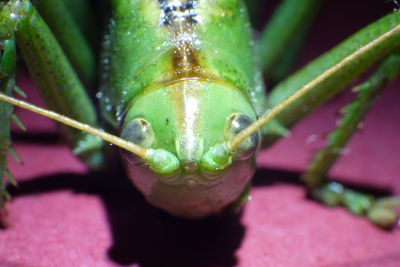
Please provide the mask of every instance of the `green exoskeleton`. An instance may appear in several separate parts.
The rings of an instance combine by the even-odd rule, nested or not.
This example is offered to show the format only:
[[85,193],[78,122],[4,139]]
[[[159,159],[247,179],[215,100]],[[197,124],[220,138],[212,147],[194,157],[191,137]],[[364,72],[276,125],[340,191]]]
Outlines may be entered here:
[[[326,174],[362,118],[381,89],[399,70],[398,46],[400,37],[400,15],[390,14],[362,30],[287,79],[280,82],[282,73],[273,68],[275,64],[284,72],[289,67],[320,4],[319,0],[283,1],[259,40],[254,42],[245,3],[238,0],[111,0],[112,13],[103,44],[101,58],[100,88],[97,94],[101,115],[97,115],[95,102],[84,89],[83,84],[90,85],[95,78],[95,60],[75,13],[68,13],[68,9],[83,10],[84,2],[75,9],[62,0],[40,0],[35,8],[28,0],[0,1],[1,81],[1,100],[30,109],[78,129],[73,129],[63,126],[61,130],[76,154],[91,167],[96,168],[105,164],[103,139],[123,148],[121,152],[129,177],[150,203],[174,215],[187,218],[200,218],[218,213],[229,205],[239,205],[246,200],[258,150],[267,147],[288,133],[288,129],[319,105],[333,96],[377,60],[386,58],[367,82],[358,87],[360,97],[349,107],[338,129],[331,134],[328,146],[318,154],[304,177],[311,193],[318,199],[330,205],[343,205],[356,214],[367,215],[372,222],[385,227],[392,225],[397,219],[393,207],[399,204],[396,198],[374,199],[367,195],[350,190],[326,179]],[[15,46],[16,42],[49,108],[68,117],[35,107],[9,97],[13,91],[21,92],[15,85]],[[9,119],[13,118],[11,105],[1,102],[1,118],[0,193],[6,198],[4,176],[12,177],[7,168],[5,157],[7,151],[12,152],[9,131]],[[267,98],[263,87],[262,72],[279,82]],[[93,128],[89,125],[120,134],[120,138]]]

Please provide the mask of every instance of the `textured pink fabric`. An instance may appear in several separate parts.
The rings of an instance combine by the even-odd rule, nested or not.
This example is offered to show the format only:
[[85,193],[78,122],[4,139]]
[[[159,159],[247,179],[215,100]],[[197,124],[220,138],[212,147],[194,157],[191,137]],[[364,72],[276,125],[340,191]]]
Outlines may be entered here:
[[[338,106],[351,97],[349,93],[333,100],[295,128],[291,137],[281,141],[272,148],[260,154],[254,186],[251,192],[252,197],[240,218],[225,218],[187,223],[162,215],[155,209],[146,204],[138,193],[132,192],[105,190],[108,184],[95,186],[95,179],[117,179],[89,172],[56,137],[53,122],[20,110],[30,135],[17,132],[15,147],[25,163],[22,167],[11,160],[12,171],[20,184],[20,189],[8,207],[9,228],[0,231],[0,267],[91,266],[200,266],[204,267],[225,266],[255,267],[262,266],[400,266],[400,230],[384,231],[372,225],[363,218],[353,216],[341,208],[328,208],[306,198],[304,186],[296,181],[311,156],[322,143],[325,135],[335,124]],[[391,190],[395,195],[400,195],[400,164],[398,154],[400,150],[400,107],[397,102],[400,96],[398,82],[385,91],[364,123],[364,127],[351,142],[348,154],[344,156],[331,172],[334,179],[359,185]],[[316,28],[303,58],[309,58],[320,53],[330,47],[330,43],[318,43],[318,36],[326,36],[325,28]],[[27,89],[33,103],[38,102],[36,93],[31,90],[29,81],[25,79],[20,81],[20,86]],[[330,10],[326,8],[320,21],[321,25],[328,19]],[[354,31],[350,29],[342,37]]]

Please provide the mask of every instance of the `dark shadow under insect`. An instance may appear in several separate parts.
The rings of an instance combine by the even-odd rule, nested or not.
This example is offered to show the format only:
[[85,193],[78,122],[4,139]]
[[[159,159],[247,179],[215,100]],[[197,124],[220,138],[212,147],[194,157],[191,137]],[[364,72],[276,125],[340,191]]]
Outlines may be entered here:
[[[108,256],[113,262],[123,265],[130,265],[136,263],[143,267],[172,266],[198,267],[203,266],[234,266],[238,263],[235,254],[241,245],[246,230],[240,221],[240,214],[231,214],[227,213],[201,220],[189,221],[173,217],[147,204],[139,192],[137,192],[126,178],[121,167],[120,172],[107,173],[93,172],[85,174],[66,173],[37,177],[19,184],[20,188],[9,188],[14,198],[35,194],[68,189],[80,194],[93,194],[99,196],[103,201],[112,235],[112,245],[107,252]],[[253,185],[257,187],[285,183],[302,186],[299,180],[300,173],[275,169],[257,169]],[[379,195],[388,193],[382,191],[368,189],[366,190]]]

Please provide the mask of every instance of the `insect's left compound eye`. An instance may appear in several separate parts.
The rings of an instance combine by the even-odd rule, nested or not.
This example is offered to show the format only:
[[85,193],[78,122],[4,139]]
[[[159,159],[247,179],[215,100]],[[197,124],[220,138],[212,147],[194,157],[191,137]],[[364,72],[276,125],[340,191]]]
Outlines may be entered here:
[[[225,137],[227,140],[231,139],[254,122],[253,120],[246,115],[242,114],[232,114],[227,120],[225,128]],[[235,159],[245,160],[251,157],[255,152],[257,148],[259,141],[259,133],[258,131],[252,135],[240,144],[235,152]]]
[[[128,123],[123,129],[121,133],[121,138],[122,138],[136,144],[146,148],[149,148],[152,144],[154,140],[154,134],[152,130],[151,126],[149,122],[141,118],[137,118]],[[125,158],[131,163],[135,165],[139,165],[143,163],[142,159],[130,152],[126,150],[121,150]]]

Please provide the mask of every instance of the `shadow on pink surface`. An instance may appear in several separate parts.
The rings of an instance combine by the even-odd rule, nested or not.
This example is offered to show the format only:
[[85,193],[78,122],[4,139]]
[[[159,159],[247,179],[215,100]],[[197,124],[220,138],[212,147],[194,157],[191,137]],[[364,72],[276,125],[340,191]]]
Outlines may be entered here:
[[[234,266],[238,263],[234,255],[239,247],[245,231],[239,220],[240,215],[228,214],[202,220],[190,221],[175,218],[155,208],[147,203],[139,192],[135,190],[120,167],[110,172],[93,172],[80,174],[71,172],[60,173],[35,177],[19,183],[19,189],[10,187],[10,191],[16,201],[20,198],[32,195],[48,194],[59,191],[66,190],[71,191],[75,194],[87,194],[97,196],[103,203],[106,213],[108,225],[112,236],[112,244],[108,250],[108,256],[111,261],[121,265],[139,264],[141,266],[214,266],[215,264],[223,266]],[[32,135],[19,134],[15,136],[15,140],[24,142],[39,142],[46,140],[43,144],[50,144],[57,140],[57,136],[53,134],[43,133]],[[60,221],[64,218],[56,218]],[[76,239],[82,238],[76,235]]]
[[[56,191],[68,190],[76,194],[96,195],[102,202],[105,208],[108,226],[111,233],[112,243],[107,252],[109,259],[117,265],[129,265],[136,264],[143,267],[172,266],[185,266],[189,267],[206,266],[238,266],[238,260],[236,254],[246,234],[246,228],[241,222],[241,214],[232,214],[227,212],[221,215],[202,220],[189,221],[173,217],[153,207],[146,202],[140,193],[133,188],[122,171],[109,173],[104,172],[78,173],[68,172],[36,177],[18,184],[20,189],[10,188],[15,199],[31,195],[49,194]],[[254,188],[272,187],[276,185],[292,185],[301,189],[304,185],[299,181],[300,173],[283,170],[262,168],[257,170],[253,183]],[[323,265],[326,266],[363,266],[381,262],[380,257],[349,262],[345,264]],[[391,193],[387,190],[357,186],[353,188],[378,195],[386,195]],[[385,260],[400,261],[400,254],[394,253],[390,255],[385,255]],[[57,138],[51,134],[44,134],[48,144]],[[37,141],[41,134],[23,140],[28,142]],[[76,236],[77,242],[84,237]],[[270,230],[264,227],[265,232]],[[293,250],[296,243],[294,239]],[[110,175],[113,179],[110,183]],[[305,199],[302,201],[314,201]],[[296,219],[294,214],[292,219]]]

